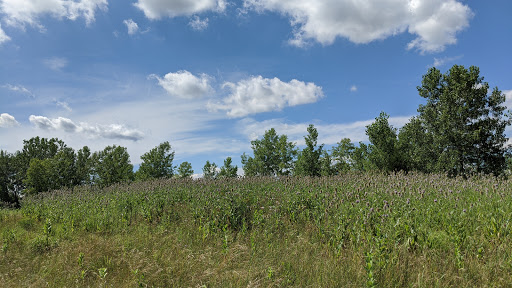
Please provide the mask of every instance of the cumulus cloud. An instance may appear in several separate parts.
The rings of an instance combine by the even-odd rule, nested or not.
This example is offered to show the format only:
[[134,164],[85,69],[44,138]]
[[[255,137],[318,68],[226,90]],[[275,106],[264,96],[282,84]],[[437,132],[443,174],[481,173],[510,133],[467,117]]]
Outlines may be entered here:
[[289,82],[284,82],[277,78],[269,79],[258,76],[243,80],[236,83],[228,82],[224,83],[223,87],[229,89],[231,93],[219,103],[209,103],[208,108],[213,111],[220,110],[226,110],[229,117],[243,117],[252,114],[273,111],[279,111],[286,107],[312,103],[323,97],[323,93],[322,88],[312,83],[307,83],[293,79]]
[[1,115],[0,113],[0,128],[8,128],[16,126],[20,125],[19,124],[12,115],[6,113],[2,113]]
[[96,10],[107,10],[107,0],[81,0],[77,1],[71,0],[40,0],[36,1],[30,0],[2,0],[0,3],[0,9],[4,15],[4,20],[8,25],[25,27],[25,25],[34,26],[44,30],[44,28],[39,22],[38,18],[44,16],[51,16],[57,18],[66,18],[73,21],[79,18],[84,18],[87,25],[88,25],[95,21],[95,14]]
[[175,73],[168,73],[162,78],[157,75],[153,74],[148,77],[153,78],[158,80],[159,85],[165,89],[169,95],[182,98],[189,99],[196,99],[201,98],[206,95],[212,92],[214,90],[210,85],[210,81],[211,79],[208,75],[204,74],[199,75],[199,77],[194,75],[186,70],[182,70]]
[[101,125],[92,125],[88,123],[82,122],[78,124],[67,118],[60,117],[52,119],[42,116],[31,115],[28,120],[37,128],[44,130],[63,131],[67,133],[80,133],[92,138],[102,138],[126,140],[137,141],[144,138],[144,134],[140,131],[135,129],[131,129],[119,124]]
[[205,20],[200,19],[197,15],[190,20],[189,25],[192,29],[197,31],[201,31],[205,30],[208,26],[209,19],[207,18],[203,19]]
[[129,35],[133,35],[137,33],[139,31],[139,27],[138,24],[131,19],[127,19],[129,20],[124,20],[123,23],[127,26],[128,32]]
[[10,40],[12,39],[7,35],[6,34],[2,28],[0,23],[0,44],[1,44]]
[[165,17],[187,16],[208,11],[223,12],[226,8],[226,0],[184,0],[172,1],[150,0],[139,0],[134,5],[139,9],[144,12],[145,16],[150,19],[155,20]]
[[45,65],[52,70],[59,71],[66,67],[68,65],[68,61],[66,58],[60,57],[53,57],[42,60],[44,65]]
[[0,86],[1,87],[7,89],[11,91],[20,93],[25,94],[31,97],[34,97],[34,95],[30,90],[25,87],[21,85],[18,85],[7,84]]
[[350,87],[350,91],[353,92],[357,92],[358,89],[357,86],[353,85]]
[[245,10],[255,10],[259,12],[272,11],[288,16],[293,27],[294,36],[290,41],[291,45],[306,46],[312,39],[324,45],[331,45],[338,37],[345,38],[354,43],[363,44],[407,32],[417,37],[407,45],[407,49],[417,49],[421,52],[436,52],[444,50],[446,45],[455,44],[457,40],[455,35],[469,26],[469,21],[473,15],[471,9],[457,0],[376,0],[364,1],[342,0],[337,1],[325,0],[244,0]]

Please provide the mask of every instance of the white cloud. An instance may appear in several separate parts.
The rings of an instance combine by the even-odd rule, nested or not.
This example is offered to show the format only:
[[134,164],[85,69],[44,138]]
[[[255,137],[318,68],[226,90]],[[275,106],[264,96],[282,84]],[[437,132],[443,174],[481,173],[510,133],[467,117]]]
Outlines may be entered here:
[[133,35],[137,33],[139,31],[139,27],[138,24],[131,19],[127,19],[129,20],[124,20],[123,23],[127,26],[128,32],[129,35]]
[[350,87],[350,91],[353,92],[357,92],[358,89],[357,86],[353,85]]
[[56,104],[57,106],[62,108],[68,111],[68,112],[72,112],[72,110],[67,102],[56,101]]
[[6,113],[2,113],[1,115],[0,113],[0,128],[8,128],[16,126],[20,125],[19,124],[12,115]]
[[0,44],[2,44],[3,43],[11,40],[11,38],[7,35],[6,34],[2,28],[0,23]]
[[198,77],[189,72],[184,70],[173,73],[169,73],[164,76],[164,78],[161,78],[157,75],[153,74],[148,77],[153,78],[158,80],[159,85],[165,89],[169,95],[182,98],[189,99],[196,99],[201,98],[206,95],[212,92],[213,88],[209,84],[211,79],[208,75],[202,74]]
[[507,108],[512,110],[512,90],[505,90],[501,92],[504,94],[505,94],[506,99],[504,104]]
[[258,76],[243,80],[236,83],[228,82],[224,83],[223,87],[228,88],[231,93],[223,99],[221,103],[209,103],[208,107],[211,111],[222,110],[226,110],[229,117],[243,117],[252,114],[273,111],[279,111],[286,107],[312,103],[323,97],[323,93],[322,88],[312,83],[307,83],[293,79],[289,82],[284,82],[277,78],[269,79]]
[[60,57],[52,57],[43,60],[43,64],[47,66],[49,68],[56,71],[59,71],[66,67],[68,65],[68,61],[66,58]]
[[155,0],[139,0],[134,5],[143,12],[147,18],[154,20],[164,17],[189,16],[191,15],[208,11],[223,12],[226,8],[226,4],[225,0],[173,0],[169,1]]
[[37,128],[44,130],[50,130],[63,131],[67,133],[80,133],[92,138],[101,138],[125,140],[137,141],[144,138],[144,133],[135,129],[130,129],[122,125],[117,124],[103,125],[93,125],[83,122],[76,124],[71,120],[67,118],[60,117],[52,119],[42,116],[31,115],[28,120]]
[[189,25],[192,29],[197,31],[201,31],[205,30],[208,26],[209,19],[207,18],[206,18],[203,20],[198,17],[199,16],[195,16],[190,20]]
[[345,38],[354,43],[363,44],[407,32],[418,37],[408,44],[408,49],[417,49],[422,52],[436,52],[444,50],[445,46],[456,43],[456,34],[469,26],[469,21],[473,15],[471,9],[457,0],[374,0],[364,1],[342,0],[337,1],[327,0],[244,0],[244,6],[246,10],[255,10],[259,12],[270,11],[281,13],[291,18],[290,22],[294,31],[294,37],[290,41],[291,45],[306,46],[312,39],[324,45],[331,45],[338,37]]
[[30,96],[30,97],[34,97],[34,94],[29,90],[25,87],[20,85],[16,85],[7,84],[0,86],[0,87],[5,88],[12,91],[17,92],[24,94],[26,94]]
[[44,28],[39,22],[38,18],[47,15],[57,18],[66,18],[73,21],[80,17],[85,19],[87,25],[88,25],[95,21],[95,14],[96,10],[107,10],[107,0],[80,0],[78,1],[70,0],[3,0],[0,3],[0,10],[4,15],[4,20],[8,25],[24,27],[27,25],[38,27],[39,29],[44,30]]
[[[260,139],[266,131],[274,128],[279,135],[283,134],[288,136],[289,141],[295,142],[299,145],[304,145],[304,136],[307,135],[307,127],[312,123],[287,123],[282,119],[274,119],[262,121],[256,121],[247,117],[238,122],[238,130],[250,140]],[[375,119],[346,123],[326,124],[318,123],[313,123],[319,134],[318,144],[334,145],[343,138],[349,138],[352,142],[369,141],[365,133],[366,126],[373,123]],[[388,120],[391,125],[396,128],[400,128],[408,122],[412,116],[405,117],[390,117]]]
[[460,55],[459,56],[449,57],[438,58],[434,58],[434,62],[432,65],[432,67],[440,67],[445,65],[446,64],[453,62],[462,58],[464,56]]

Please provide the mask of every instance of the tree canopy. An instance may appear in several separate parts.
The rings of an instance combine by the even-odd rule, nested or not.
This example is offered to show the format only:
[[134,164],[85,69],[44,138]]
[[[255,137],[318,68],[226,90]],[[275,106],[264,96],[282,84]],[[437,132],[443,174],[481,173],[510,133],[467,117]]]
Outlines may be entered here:
[[288,137],[285,135],[278,135],[273,127],[271,129],[265,132],[263,138],[260,140],[252,140],[251,143],[254,157],[247,156],[245,153],[241,156],[242,160],[243,169],[246,176],[279,176],[290,175],[293,169],[293,161],[297,153],[294,143],[288,141]]

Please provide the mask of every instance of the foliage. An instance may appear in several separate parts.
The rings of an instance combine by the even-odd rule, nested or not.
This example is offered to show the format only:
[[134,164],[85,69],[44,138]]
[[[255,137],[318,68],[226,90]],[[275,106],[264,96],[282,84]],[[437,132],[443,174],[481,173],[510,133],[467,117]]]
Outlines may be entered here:
[[193,171],[191,163],[185,161],[180,164],[177,171],[178,171],[178,177],[181,178],[189,178],[193,175],[194,171]]
[[207,160],[203,168],[203,178],[206,179],[210,179],[208,180],[214,179],[216,178],[218,173],[217,170],[217,166],[214,162],[210,163],[209,160]]
[[127,148],[114,145],[112,146],[107,146],[104,150],[93,153],[92,157],[92,161],[94,164],[94,182],[104,187],[117,183],[133,180],[134,176],[133,171],[133,166],[130,162]]
[[402,153],[399,149],[397,135],[397,130],[390,125],[388,121],[389,115],[383,112],[382,111],[372,124],[366,127],[366,133],[368,136],[371,143],[369,147],[371,152],[369,155],[369,161],[378,169],[384,171],[397,171],[404,170],[405,166],[402,157]]
[[237,177],[237,175],[238,167],[232,165],[232,159],[231,157],[227,157],[224,161],[224,165],[220,168],[220,173],[219,171],[218,177],[220,178],[231,177],[229,178]]
[[262,139],[251,141],[253,153],[253,158],[245,154],[241,155],[244,172],[246,176],[281,176],[290,175],[293,168],[293,161],[297,153],[295,149],[295,144],[291,142],[288,142],[288,137],[285,135],[278,136],[274,128],[269,129],[271,130],[266,131]]
[[171,153],[171,145],[167,141],[162,143],[158,146],[152,149],[148,152],[144,154],[140,157],[143,162],[141,164],[137,172],[137,178],[142,180],[146,179],[163,178],[169,178],[173,176],[174,172],[173,162],[175,154],[174,150]]
[[322,155],[323,148],[323,144],[317,147],[318,132],[314,125],[310,124],[307,129],[308,135],[304,137],[306,146],[299,154],[294,168],[294,175],[301,176],[321,176],[322,165],[320,160]]
[[93,173],[94,165],[89,147],[85,146],[77,152],[76,167],[76,172],[75,185],[88,185],[93,183],[91,177]]
[[[426,99],[427,103],[418,108],[420,125],[422,129],[416,129],[416,132],[426,134],[425,138],[432,141],[432,145],[414,147],[413,150],[430,149],[434,154],[432,158],[421,158],[431,170],[427,172],[445,172],[452,176],[461,175],[467,176],[473,173],[482,173],[498,175],[502,174],[506,168],[505,155],[508,148],[506,144],[507,139],[504,133],[507,126],[512,123],[510,118],[505,113],[505,95],[496,87],[489,95],[489,85],[479,74],[479,68],[474,66],[467,69],[459,65],[454,65],[445,75],[435,68],[431,68],[427,74],[423,76],[422,84],[418,88],[419,95]],[[417,142],[410,143],[417,146],[425,143]]]
[[353,153],[355,149],[355,145],[351,142],[349,138],[343,138],[337,145],[332,148],[331,155],[334,162],[335,160],[334,169],[337,174],[343,173],[351,170],[354,164],[353,157]]

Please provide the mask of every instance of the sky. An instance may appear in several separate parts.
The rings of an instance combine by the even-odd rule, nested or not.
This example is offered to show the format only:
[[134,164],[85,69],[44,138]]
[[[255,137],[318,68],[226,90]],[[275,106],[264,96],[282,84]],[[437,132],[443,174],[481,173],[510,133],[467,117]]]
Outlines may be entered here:
[[265,131],[274,128],[302,148],[308,124],[314,124],[319,133],[319,142],[329,148],[345,137],[355,142],[368,141],[364,129],[383,111],[390,115],[390,123],[398,129],[417,113],[418,105],[426,102],[418,95],[417,88],[429,68],[436,67],[444,73],[453,65],[478,66],[485,81],[504,92],[512,109],[511,49],[512,45],[512,0],[449,0],[177,0],[0,0],[0,149],[11,153],[23,148],[23,140],[33,137],[57,137],[76,150],[88,146],[93,151],[103,150],[108,144],[127,147],[133,165],[141,164],[140,156],[167,140],[175,152],[174,164],[189,161],[198,175],[207,160],[221,166],[225,157],[231,157],[240,168],[240,155],[245,152],[251,155],[251,141],[262,137]]

